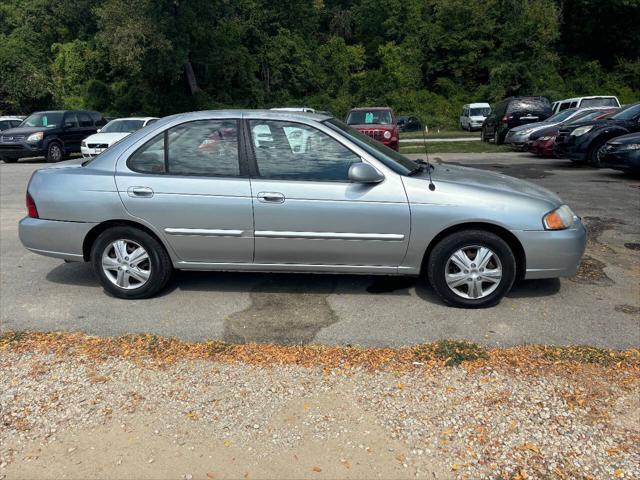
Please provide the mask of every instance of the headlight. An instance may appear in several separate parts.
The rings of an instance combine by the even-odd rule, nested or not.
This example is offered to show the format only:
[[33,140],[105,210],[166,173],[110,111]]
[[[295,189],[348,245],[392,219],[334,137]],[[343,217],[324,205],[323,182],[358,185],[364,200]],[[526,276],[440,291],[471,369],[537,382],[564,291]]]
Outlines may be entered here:
[[631,143],[633,144],[622,144],[619,146],[619,150],[640,150],[640,144],[636,143],[635,144]]
[[392,135],[390,131],[385,131],[383,134],[384,138],[386,139],[390,139]]
[[547,141],[553,138],[552,136],[542,136],[544,137],[540,137],[539,140],[543,141]]
[[38,142],[42,140],[44,135],[43,136],[43,132],[37,132],[28,136],[27,141],[27,142],[32,143]]
[[566,229],[572,226],[575,219],[575,215],[567,205],[563,205],[543,216],[543,225],[546,230],[561,230]]
[[588,132],[593,129],[593,126],[585,126],[577,128],[570,133],[570,136],[580,136]]
[[86,141],[83,140],[81,143],[82,148],[83,147],[87,147]]
[[515,133],[518,135],[528,135],[532,133],[535,129],[534,128],[530,128],[525,130],[517,132]]

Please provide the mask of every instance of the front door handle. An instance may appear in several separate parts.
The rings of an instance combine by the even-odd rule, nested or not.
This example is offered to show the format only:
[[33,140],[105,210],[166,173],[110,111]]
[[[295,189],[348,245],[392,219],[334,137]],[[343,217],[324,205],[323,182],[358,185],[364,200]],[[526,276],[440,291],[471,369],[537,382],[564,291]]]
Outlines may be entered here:
[[152,188],[148,187],[140,186],[133,186],[128,188],[127,192],[129,196],[134,197],[153,197],[154,193]]
[[259,201],[265,203],[284,203],[285,199],[284,194],[276,192],[260,192],[256,195]]

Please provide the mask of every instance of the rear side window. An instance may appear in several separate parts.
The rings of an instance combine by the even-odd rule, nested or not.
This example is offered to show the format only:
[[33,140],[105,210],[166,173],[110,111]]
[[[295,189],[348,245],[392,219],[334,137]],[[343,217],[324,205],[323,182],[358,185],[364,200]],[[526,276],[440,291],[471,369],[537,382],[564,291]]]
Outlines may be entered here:
[[200,120],[186,123],[173,127],[152,139],[135,152],[128,160],[127,165],[132,170],[144,173],[152,173],[191,176],[219,176],[234,177],[240,175],[238,147],[238,123],[234,120]]
[[78,127],[78,121],[77,117],[75,113],[66,113],[64,117],[64,125],[65,127],[76,128]]
[[[507,113],[524,112],[546,112],[550,113],[551,109],[549,104],[541,100],[533,99],[521,99],[517,100],[510,102]],[[560,110],[565,110],[563,109],[569,108],[569,104],[560,104]]]

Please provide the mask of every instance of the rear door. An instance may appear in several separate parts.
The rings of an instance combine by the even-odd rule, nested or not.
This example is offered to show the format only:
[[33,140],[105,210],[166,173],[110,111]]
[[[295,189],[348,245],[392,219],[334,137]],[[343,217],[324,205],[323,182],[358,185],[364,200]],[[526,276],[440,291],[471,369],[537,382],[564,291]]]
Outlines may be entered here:
[[388,176],[382,183],[370,185],[351,183],[348,178],[349,166],[363,160],[335,138],[330,131],[299,123],[280,121],[256,119],[247,121],[250,142],[255,160],[251,183],[253,196],[255,229],[255,262],[264,264],[297,265],[312,269],[320,269],[323,265],[388,267],[390,273],[400,264],[405,254],[410,234],[410,215],[408,203],[400,178],[396,175]]
[[77,151],[79,151],[82,138],[81,130],[79,126],[79,120],[78,122],[77,112],[73,111],[69,111],[64,114],[63,127],[60,136],[64,144],[64,149],[66,153]]
[[241,160],[238,138],[239,121],[234,118],[190,121],[170,128],[150,139],[130,156],[126,162],[119,161],[116,183],[121,199],[129,213],[144,220],[156,229],[173,249],[181,261],[219,264],[234,263],[247,263],[253,261],[253,215],[250,183],[246,163]]
[[91,117],[87,112],[77,112],[79,128],[78,133],[79,141],[77,145],[77,149],[79,152],[81,142],[86,138],[91,135],[97,132],[97,128],[94,124],[94,121]]

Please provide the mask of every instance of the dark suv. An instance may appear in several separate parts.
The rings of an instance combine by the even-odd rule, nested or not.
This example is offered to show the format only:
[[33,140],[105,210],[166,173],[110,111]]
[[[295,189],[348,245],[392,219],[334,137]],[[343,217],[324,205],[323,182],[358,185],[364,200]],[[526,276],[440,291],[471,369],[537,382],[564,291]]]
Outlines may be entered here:
[[576,128],[570,125],[562,127],[559,131],[554,148],[554,154],[559,157],[564,157],[576,162],[587,162],[595,167],[601,166],[602,157],[606,151],[606,143],[612,138],[631,133],[640,132],[640,102],[624,108],[606,119],[592,121],[581,125]]
[[107,123],[99,112],[70,110],[68,111],[47,111],[34,113],[27,117],[19,127],[6,130],[0,134],[0,159],[10,163],[15,162],[20,158],[44,156],[48,162],[57,162],[63,160],[69,154],[79,152],[82,140],[98,131],[96,130]]
[[519,97],[510,97],[501,101],[495,105],[483,124],[481,134],[481,140],[486,141],[493,140],[496,145],[503,144],[508,131],[512,128],[534,122],[541,122],[551,116],[552,110],[548,99],[544,97],[534,96],[523,96]]

